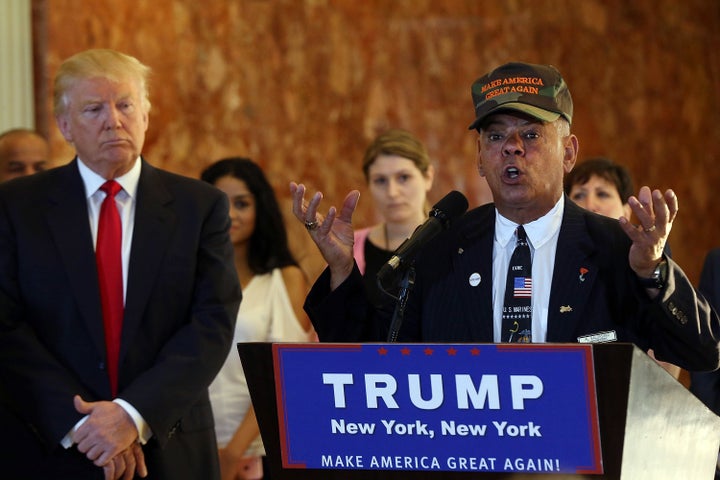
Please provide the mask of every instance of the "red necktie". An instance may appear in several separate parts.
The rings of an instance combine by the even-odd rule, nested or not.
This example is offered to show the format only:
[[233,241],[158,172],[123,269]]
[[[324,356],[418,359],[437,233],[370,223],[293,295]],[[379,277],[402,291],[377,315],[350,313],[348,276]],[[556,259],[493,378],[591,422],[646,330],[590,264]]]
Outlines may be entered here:
[[103,317],[107,358],[107,366],[113,399],[116,395],[118,383],[118,368],[121,332],[124,310],[122,261],[121,257],[122,225],[115,201],[115,195],[123,188],[113,180],[109,180],[100,187],[106,194],[100,210],[96,248],[96,257]]

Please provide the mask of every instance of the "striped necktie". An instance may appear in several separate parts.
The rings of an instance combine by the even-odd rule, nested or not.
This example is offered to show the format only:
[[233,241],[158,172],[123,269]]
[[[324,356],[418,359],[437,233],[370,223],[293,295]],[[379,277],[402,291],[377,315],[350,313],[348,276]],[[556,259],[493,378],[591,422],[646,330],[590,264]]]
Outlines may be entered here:
[[502,329],[501,342],[532,343],[532,304],[531,300],[532,288],[531,265],[531,253],[524,228],[521,224],[516,230],[517,242],[509,264],[507,278],[502,317]]

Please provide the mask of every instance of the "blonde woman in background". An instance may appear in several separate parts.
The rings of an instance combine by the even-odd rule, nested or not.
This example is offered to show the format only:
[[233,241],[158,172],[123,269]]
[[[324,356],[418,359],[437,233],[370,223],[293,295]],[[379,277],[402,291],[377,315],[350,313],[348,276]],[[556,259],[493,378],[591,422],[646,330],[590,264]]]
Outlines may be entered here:
[[376,282],[376,274],[383,264],[391,258],[393,251],[399,247],[427,217],[429,209],[427,195],[433,184],[434,170],[425,146],[415,136],[404,130],[392,129],[376,137],[365,151],[362,167],[375,209],[382,220],[373,226],[355,231],[354,250],[354,257],[363,276],[371,301],[378,305],[390,299],[378,289]]

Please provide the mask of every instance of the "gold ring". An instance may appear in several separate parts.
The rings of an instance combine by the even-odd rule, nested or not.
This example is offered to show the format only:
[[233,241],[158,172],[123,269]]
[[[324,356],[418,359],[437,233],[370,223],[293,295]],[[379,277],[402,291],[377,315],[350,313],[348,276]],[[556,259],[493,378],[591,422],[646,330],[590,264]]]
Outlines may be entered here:
[[318,228],[318,226],[319,226],[317,221],[313,221],[311,222],[305,221],[305,227],[308,231],[312,231]]
[[649,228],[644,228],[644,232],[649,233],[649,232],[653,232],[656,228],[656,226],[654,225]]

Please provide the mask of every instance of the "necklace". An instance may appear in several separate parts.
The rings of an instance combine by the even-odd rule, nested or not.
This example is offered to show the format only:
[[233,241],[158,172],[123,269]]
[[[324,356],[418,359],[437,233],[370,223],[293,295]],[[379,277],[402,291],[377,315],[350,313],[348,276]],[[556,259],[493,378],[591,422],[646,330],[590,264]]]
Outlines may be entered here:
[[390,251],[389,244],[388,232],[387,223],[383,223],[383,228],[385,245],[385,249],[386,251]]

